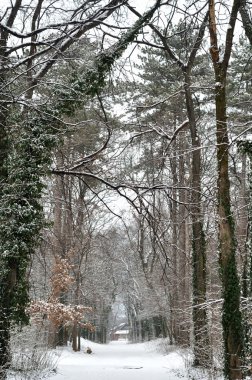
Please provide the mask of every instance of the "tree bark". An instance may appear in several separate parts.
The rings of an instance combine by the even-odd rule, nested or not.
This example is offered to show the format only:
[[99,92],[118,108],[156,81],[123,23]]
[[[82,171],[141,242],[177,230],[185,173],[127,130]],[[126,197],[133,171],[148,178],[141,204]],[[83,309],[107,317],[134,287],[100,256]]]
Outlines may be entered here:
[[205,235],[203,227],[203,217],[201,203],[201,145],[197,130],[196,119],[191,89],[190,67],[187,66],[184,71],[186,104],[192,145],[192,152],[191,167],[192,171],[191,186],[191,208],[190,206],[192,225],[192,253],[193,275],[193,312],[194,344],[194,365],[199,366],[197,365],[209,366],[211,355],[210,357],[208,326],[207,320],[206,305],[206,246]]
[[218,204],[219,226],[219,237],[220,263],[222,278],[224,300],[222,321],[224,337],[225,353],[225,371],[228,375],[230,380],[242,378],[241,365],[241,358],[243,346],[242,329],[242,319],[240,309],[240,291],[239,282],[236,265],[236,245],[234,225],[234,220],[231,209],[229,172],[228,151],[229,144],[227,128],[226,101],[226,74],[221,67],[221,65],[215,65],[216,82],[222,84],[217,87],[215,99],[216,103],[216,128],[217,150],[218,180]]
[[72,333],[72,348],[74,352],[78,351],[78,327],[76,322],[75,321],[73,326]]
[[[0,379],[2,380],[7,377],[6,370],[9,368],[11,359],[9,343],[10,341],[10,336],[11,306],[10,308],[12,292],[15,285],[17,276],[17,261],[13,259],[9,261],[9,265],[6,265],[6,260],[3,264],[1,269],[3,273],[0,278]],[[8,173],[6,164],[9,150],[9,144],[7,130],[7,117],[8,113],[7,102],[5,103],[7,99],[5,94],[2,94],[1,99],[3,102],[0,108],[0,199],[2,198],[4,187],[7,181]],[[0,86],[4,89],[6,86],[6,56],[8,33],[0,29]],[[7,26],[12,26],[22,0],[17,0],[15,5],[7,21]]]
[[[179,190],[179,205],[178,209],[179,215],[179,247],[180,255],[178,256],[179,266],[178,271],[180,274],[179,293],[181,294],[180,309],[182,312],[181,320],[183,323],[180,328],[180,338],[179,343],[183,346],[189,346],[190,342],[190,321],[187,315],[190,303],[191,303],[190,290],[190,278],[191,274],[190,265],[190,244],[189,239],[190,239],[188,231],[189,227],[189,223],[187,221],[187,210],[186,206],[189,202],[187,191],[183,190]],[[179,185],[185,188],[187,185],[187,181],[185,178],[185,173],[186,161],[188,161],[188,156],[180,154],[179,159]],[[188,149],[188,145],[185,140],[186,136],[180,134],[179,139],[179,151],[184,152]],[[187,164],[189,167],[189,162]]]
[[215,75],[216,136],[217,144],[218,196],[219,236],[219,260],[222,278],[223,297],[224,299],[222,321],[224,342],[225,368],[225,375],[230,380],[242,379],[243,376],[241,366],[243,351],[243,337],[242,316],[240,310],[240,289],[236,263],[236,244],[234,224],[234,220],[231,209],[230,185],[229,174],[229,142],[227,126],[226,78],[228,65],[231,53],[234,28],[239,7],[239,1],[234,1],[229,23],[230,27],[227,32],[224,56],[223,60],[220,59],[219,52],[215,16],[215,5],[214,0],[209,0],[210,18],[210,31],[211,47],[210,49]]
[[246,35],[252,47],[252,22],[248,8],[248,1],[246,0],[241,0],[240,3],[240,9],[239,9],[241,16],[243,25],[245,32]]

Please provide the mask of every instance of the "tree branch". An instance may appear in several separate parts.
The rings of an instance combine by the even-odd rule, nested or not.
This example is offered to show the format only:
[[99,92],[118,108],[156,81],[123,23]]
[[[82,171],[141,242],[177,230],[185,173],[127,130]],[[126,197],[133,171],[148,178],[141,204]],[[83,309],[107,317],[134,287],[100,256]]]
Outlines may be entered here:
[[111,0],[110,3],[101,9],[94,15],[83,24],[65,41],[64,41],[60,47],[58,47],[58,51],[50,58],[36,75],[34,78],[35,83],[40,79],[46,75],[49,70],[57,60],[62,54],[64,52],[78,39],[85,33],[89,30],[97,26],[103,21],[107,18],[120,6],[126,3],[127,0]]
[[226,35],[226,42],[224,55],[223,62],[226,68],[228,66],[232,50],[234,33],[234,30],[237,18],[238,13],[240,6],[240,0],[234,0],[231,12],[230,17],[229,23]]
[[249,11],[247,7],[247,0],[240,0],[241,6],[240,4],[240,9],[239,9],[241,16],[245,33],[252,47],[252,22],[251,17],[249,13]]

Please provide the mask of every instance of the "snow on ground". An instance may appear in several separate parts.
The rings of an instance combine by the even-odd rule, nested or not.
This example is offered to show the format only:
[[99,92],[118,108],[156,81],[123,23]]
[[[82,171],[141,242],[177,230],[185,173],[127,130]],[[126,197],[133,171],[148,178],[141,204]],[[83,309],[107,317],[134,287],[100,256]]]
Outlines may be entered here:
[[[71,347],[58,348],[57,350],[48,351],[50,367],[53,368],[56,359],[58,362],[57,370],[48,375],[49,368],[45,367],[45,371],[35,370],[32,372],[11,372],[8,377],[8,380],[33,380],[37,379],[56,380],[130,380],[218,380],[223,380],[223,376],[218,372],[211,373],[203,369],[192,367],[192,355],[189,350],[176,349],[176,347],[168,345],[166,339],[159,339],[151,342],[134,344],[123,341],[113,342],[109,344],[103,345],[82,339],[82,348],[80,352],[73,352]],[[91,354],[86,353],[88,346],[93,350]],[[165,354],[160,351],[167,352]]]
[[[78,380],[84,378],[87,380],[151,380],[185,380],[193,378],[189,374],[185,365],[186,361],[182,355],[175,351],[165,355],[157,351],[157,343],[144,343],[132,344],[121,341],[117,342],[112,342],[106,345],[101,345],[88,341],[82,340],[82,352],[73,352],[70,347],[63,350],[58,365],[57,374],[50,377],[48,380]],[[202,376],[202,372],[200,376],[195,378],[203,380],[210,377]],[[92,350],[92,354],[87,354],[86,350],[89,346]]]
[[[73,352],[70,347],[62,351],[56,375],[51,376],[48,380],[78,380],[82,378],[86,380],[145,380],[175,380],[188,379],[185,375],[185,368],[183,358],[175,352],[165,355],[157,352],[154,345],[141,343],[136,344],[126,343],[122,341],[112,342],[106,345],[102,345],[82,340],[82,352]],[[85,353],[87,347],[92,348],[92,354]]]

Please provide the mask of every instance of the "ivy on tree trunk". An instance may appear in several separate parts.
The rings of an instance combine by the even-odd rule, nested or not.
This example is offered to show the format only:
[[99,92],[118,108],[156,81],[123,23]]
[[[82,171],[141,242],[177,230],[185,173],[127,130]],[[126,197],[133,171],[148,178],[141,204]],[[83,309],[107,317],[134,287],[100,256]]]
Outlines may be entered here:
[[234,220],[231,209],[230,185],[229,174],[229,144],[227,122],[226,82],[228,65],[232,48],[234,29],[240,4],[238,0],[234,0],[229,23],[230,26],[226,34],[226,41],[223,60],[220,56],[218,44],[217,31],[215,15],[215,0],[209,0],[209,19],[210,41],[211,46],[210,50],[215,74],[215,97],[216,119],[217,161],[218,181],[217,179],[218,195],[219,251],[219,262],[221,271],[223,298],[224,299],[223,306],[222,322],[224,343],[225,377],[230,380],[243,379],[242,367],[242,363],[244,351],[244,342],[242,316],[240,309],[240,288],[236,262],[236,240],[235,235]]
[[[27,110],[14,109],[13,115],[7,108],[1,107],[0,112],[0,223],[0,263],[1,267],[0,280],[0,355],[1,379],[6,378],[6,371],[10,364],[10,353],[9,348],[11,323],[23,324],[29,322],[25,310],[29,300],[29,288],[26,274],[30,258],[39,242],[40,232],[45,223],[41,199],[44,186],[43,179],[48,173],[53,149],[59,142],[58,130],[62,132],[60,117],[73,115],[85,96],[89,95],[93,96],[100,92],[104,86],[106,77],[115,62],[137,35],[142,27],[150,20],[156,10],[160,6],[161,0],[157,0],[154,6],[124,34],[111,49],[98,55],[95,64],[95,71],[72,76],[67,92],[65,86],[59,91],[54,89],[54,95],[53,104],[41,106],[39,112]],[[0,53],[0,58],[4,57],[6,48],[7,38],[3,38],[6,33],[3,29],[1,34]],[[0,60],[0,81],[3,85],[5,80],[3,61]],[[21,1],[17,0],[11,15],[14,21]],[[8,123],[17,125],[16,129],[7,128]],[[49,62],[49,67],[53,64]]]

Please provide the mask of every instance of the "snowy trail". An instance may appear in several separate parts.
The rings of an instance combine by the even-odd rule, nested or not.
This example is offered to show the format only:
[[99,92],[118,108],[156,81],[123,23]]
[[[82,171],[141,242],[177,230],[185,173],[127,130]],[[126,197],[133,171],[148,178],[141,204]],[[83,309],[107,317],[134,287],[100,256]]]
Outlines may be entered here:
[[85,345],[91,347],[93,352],[90,356],[82,351],[75,353],[71,351],[64,350],[60,358],[57,374],[49,378],[49,380],[79,380],[83,379],[88,380],[179,380],[184,379],[184,364],[182,359],[178,354],[174,353],[165,356],[160,353],[156,352],[154,347],[149,344],[127,344],[123,342],[112,342],[107,345],[100,345],[89,342]]

